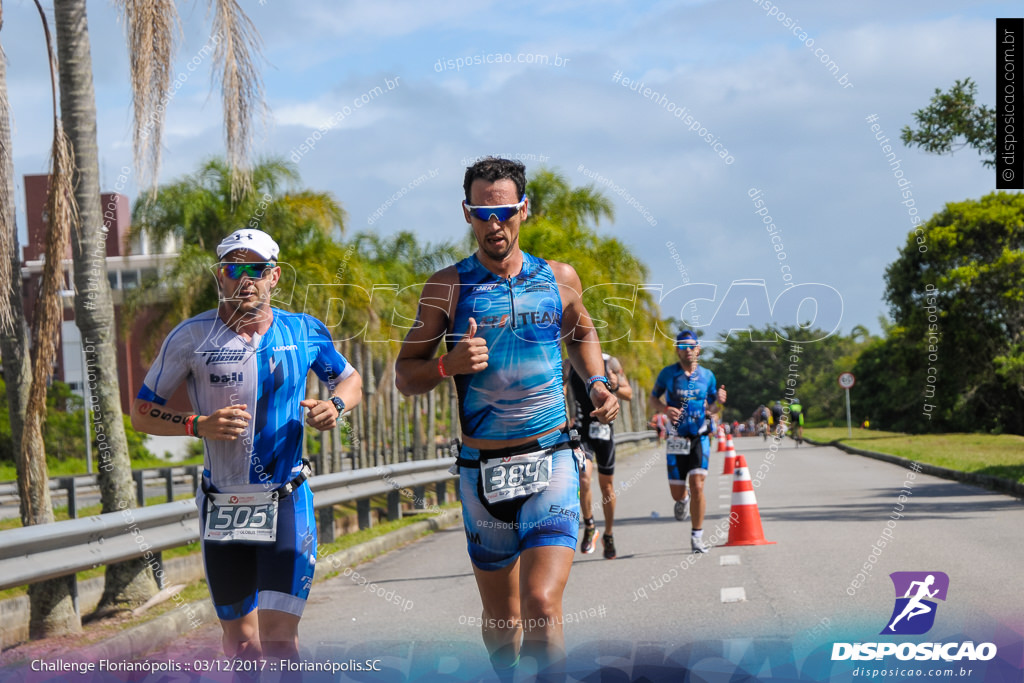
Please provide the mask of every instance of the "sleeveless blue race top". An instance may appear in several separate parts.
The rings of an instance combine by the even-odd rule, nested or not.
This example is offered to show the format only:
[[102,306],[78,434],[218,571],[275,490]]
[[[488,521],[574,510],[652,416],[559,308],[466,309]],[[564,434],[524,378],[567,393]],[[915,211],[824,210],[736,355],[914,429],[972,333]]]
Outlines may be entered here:
[[561,332],[562,304],[555,276],[547,262],[524,252],[523,268],[518,275],[505,279],[494,274],[482,265],[475,254],[455,264],[460,278],[459,296],[447,345],[450,351],[468,330],[470,316],[476,319],[478,336],[486,340],[489,353],[488,368],[478,373],[455,376],[462,430],[465,435],[475,438],[496,440],[532,437],[563,425],[567,418],[562,383]]

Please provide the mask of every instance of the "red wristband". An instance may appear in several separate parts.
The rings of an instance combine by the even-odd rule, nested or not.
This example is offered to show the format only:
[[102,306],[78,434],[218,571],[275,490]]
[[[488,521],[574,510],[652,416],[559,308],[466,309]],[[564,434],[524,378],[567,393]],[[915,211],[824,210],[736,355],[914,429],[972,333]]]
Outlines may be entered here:
[[443,360],[443,356],[438,357],[438,369],[440,374],[442,378],[446,378],[451,376],[446,372],[444,367]]
[[194,414],[187,417],[184,422],[186,430],[186,435],[194,437],[199,438],[195,431],[195,421],[197,418],[199,416]]

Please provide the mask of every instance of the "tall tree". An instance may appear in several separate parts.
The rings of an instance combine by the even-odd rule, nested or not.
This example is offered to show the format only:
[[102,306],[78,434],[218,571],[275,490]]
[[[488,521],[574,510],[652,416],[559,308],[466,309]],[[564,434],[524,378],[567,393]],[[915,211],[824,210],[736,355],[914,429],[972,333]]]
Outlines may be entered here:
[[[23,526],[52,523],[54,518],[50,495],[43,430],[46,417],[46,390],[52,376],[63,313],[61,290],[65,289],[63,263],[72,223],[77,217],[72,193],[73,153],[57,110],[57,61],[45,15],[37,0],[36,5],[42,21],[50,67],[53,115],[53,142],[45,212],[47,224],[43,268],[33,323],[32,376],[17,464],[21,517]],[[29,637],[42,637],[80,631],[81,623],[72,601],[69,580],[60,578],[29,585],[30,612]]]
[[[119,379],[117,369],[116,330],[113,304],[106,269],[107,235],[100,195],[95,100],[88,26],[85,0],[55,0],[54,8],[60,69],[61,114],[74,152],[73,185],[79,218],[71,242],[74,265],[75,321],[82,337],[85,360],[84,374],[93,397],[93,419],[97,431],[106,437],[100,441],[98,474],[103,512],[113,512],[136,505],[128,448],[121,408]],[[157,587],[151,570],[142,557],[107,566],[104,592],[98,608],[141,604],[154,595]]]
[[572,227],[579,227],[592,222],[594,226],[598,226],[603,218],[614,222],[614,204],[591,184],[585,187],[573,188],[563,174],[541,167],[529,180],[527,186],[527,195],[530,200],[530,212],[527,220],[546,218],[562,225]]
[[251,185],[236,201],[232,201],[231,170],[225,159],[206,160],[196,172],[159,188],[153,196],[140,197],[133,206],[132,236],[144,235],[158,243],[171,237],[182,245],[178,257],[168,270],[157,279],[147,281],[128,297],[129,310],[134,311],[145,305],[157,311],[156,325],[170,325],[217,305],[217,292],[212,272],[215,261],[214,249],[221,239],[237,228],[250,227],[265,229],[282,245],[282,280],[275,292],[274,305],[315,314],[325,309],[329,295],[327,288],[307,286],[333,282],[336,266],[346,258],[334,238],[342,236],[346,214],[332,194],[298,187],[301,180],[295,165],[281,159],[263,159],[251,169]]
[[[0,190],[4,200],[0,209],[0,234],[5,236],[13,234],[15,238],[13,164],[11,144],[10,111],[6,88],[6,59],[0,47]],[[13,310],[13,303],[8,295],[12,287],[16,265],[9,260],[5,251],[0,260],[0,332],[11,330],[15,323],[15,314]],[[3,23],[2,3],[0,3],[0,31],[2,31]]]
[[759,405],[767,405],[788,397],[800,398],[807,420],[845,420],[845,398],[836,381],[841,372],[850,371],[861,350],[870,345],[872,338],[865,328],[857,325],[847,337],[837,334],[826,336],[826,331],[792,326],[777,327],[767,325],[761,329],[739,334],[704,345],[703,363],[714,372],[719,383],[728,387],[729,399],[726,409],[728,419],[744,420],[750,417]]
[[930,153],[939,154],[951,154],[964,147],[973,147],[983,158],[983,165],[994,168],[996,152],[996,110],[975,102],[977,86],[969,77],[962,81],[957,80],[947,93],[937,88],[928,106],[915,112],[913,116],[918,128],[904,127],[901,132],[901,140],[908,146],[916,146]]
[[657,303],[648,292],[638,287],[648,281],[649,269],[621,240],[601,234],[597,228],[602,220],[613,221],[615,216],[612,202],[592,185],[573,188],[563,175],[543,167],[527,181],[527,196],[531,201],[528,218],[520,234],[520,242],[524,250],[547,259],[565,262],[573,266],[579,275],[584,289],[583,301],[595,322],[603,350],[620,358],[629,377],[648,385],[653,381],[653,374],[664,359],[667,347],[663,345],[636,342],[641,339],[640,330],[653,330],[661,318]]
[[907,384],[908,398],[888,411],[896,426],[909,431],[1003,431],[1024,435],[1024,197],[1018,193],[996,192],[975,200],[951,203],[907,236],[906,243],[886,272],[886,295],[894,325],[886,343],[878,346],[857,365],[881,362],[887,352],[893,359],[891,374]]
[[[24,318],[22,279],[20,273],[20,253],[15,214],[14,172],[9,108],[6,86],[6,60],[0,44],[0,308],[6,312],[0,315],[0,358],[2,362],[13,449],[17,451],[20,447],[31,379],[28,329]],[[0,0],[0,35],[3,35],[3,6]]]

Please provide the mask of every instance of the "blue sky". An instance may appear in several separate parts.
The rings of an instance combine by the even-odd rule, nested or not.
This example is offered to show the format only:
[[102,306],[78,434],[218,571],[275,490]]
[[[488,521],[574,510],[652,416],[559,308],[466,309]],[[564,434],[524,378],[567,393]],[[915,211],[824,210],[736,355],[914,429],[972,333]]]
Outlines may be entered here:
[[[907,208],[867,116],[892,138],[904,177],[911,181],[915,208],[927,219],[947,202],[979,197],[994,190],[994,175],[971,149],[949,157],[930,156],[898,144],[899,131],[935,92],[966,76],[978,82],[981,102],[994,105],[994,17],[1019,15],[1019,3],[887,2],[836,3],[750,0],[691,2],[381,2],[345,3],[264,1],[243,3],[264,40],[264,80],[269,116],[255,143],[256,155],[287,155],[338,111],[345,116],[297,161],[304,186],[332,192],[347,210],[349,231],[414,229],[424,240],[462,239],[467,231],[459,206],[465,160],[492,153],[521,155],[529,171],[543,164],[580,186],[600,175],[614,186],[599,185],[616,202],[616,221],[599,229],[626,242],[650,267],[650,283],[667,291],[688,281],[715,284],[715,301],[701,303],[701,322],[710,336],[738,317],[715,312],[735,280],[762,280],[768,300],[776,299],[790,282],[829,287],[841,294],[842,306],[821,301],[820,321],[847,331],[859,323],[878,333],[878,316],[886,312],[883,275],[912,228]],[[50,135],[49,94],[42,34],[33,3],[6,1],[1,40],[8,59],[8,89],[14,117],[14,150],[19,222],[24,225],[22,174],[45,172]],[[160,179],[164,183],[194,170],[202,159],[223,150],[219,95],[212,86],[208,60],[191,73],[186,67],[211,36],[206,3],[182,5],[182,31],[175,73],[188,76],[169,106]],[[128,59],[121,23],[109,2],[94,2],[89,17],[96,85],[103,188],[112,189],[121,167],[132,167]],[[787,256],[781,261],[750,196],[757,189]],[[649,99],[612,79],[616,72],[666,96]],[[374,219],[384,201],[425,174],[429,175]],[[709,136],[702,139],[675,111],[683,107]],[[383,93],[356,107],[354,102],[380,85]],[[446,61],[477,59],[480,63],[448,69]],[[839,68],[834,75],[819,58],[824,54]],[[134,170],[124,193],[136,197]]]

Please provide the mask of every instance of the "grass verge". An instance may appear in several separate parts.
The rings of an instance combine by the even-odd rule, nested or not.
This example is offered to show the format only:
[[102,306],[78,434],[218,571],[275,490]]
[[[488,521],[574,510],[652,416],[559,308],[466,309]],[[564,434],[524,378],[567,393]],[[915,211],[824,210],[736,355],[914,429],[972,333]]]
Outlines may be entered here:
[[819,442],[830,442],[835,440],[853,447],[898,456],[955,470],[988,475],[1024,483],[1024,436],[1011,435],[965,434],[960,433],[915,435],[873,430],[854,429],[852,439],[845,428],[823,428],[819,429],[805,429],[805,436]]

